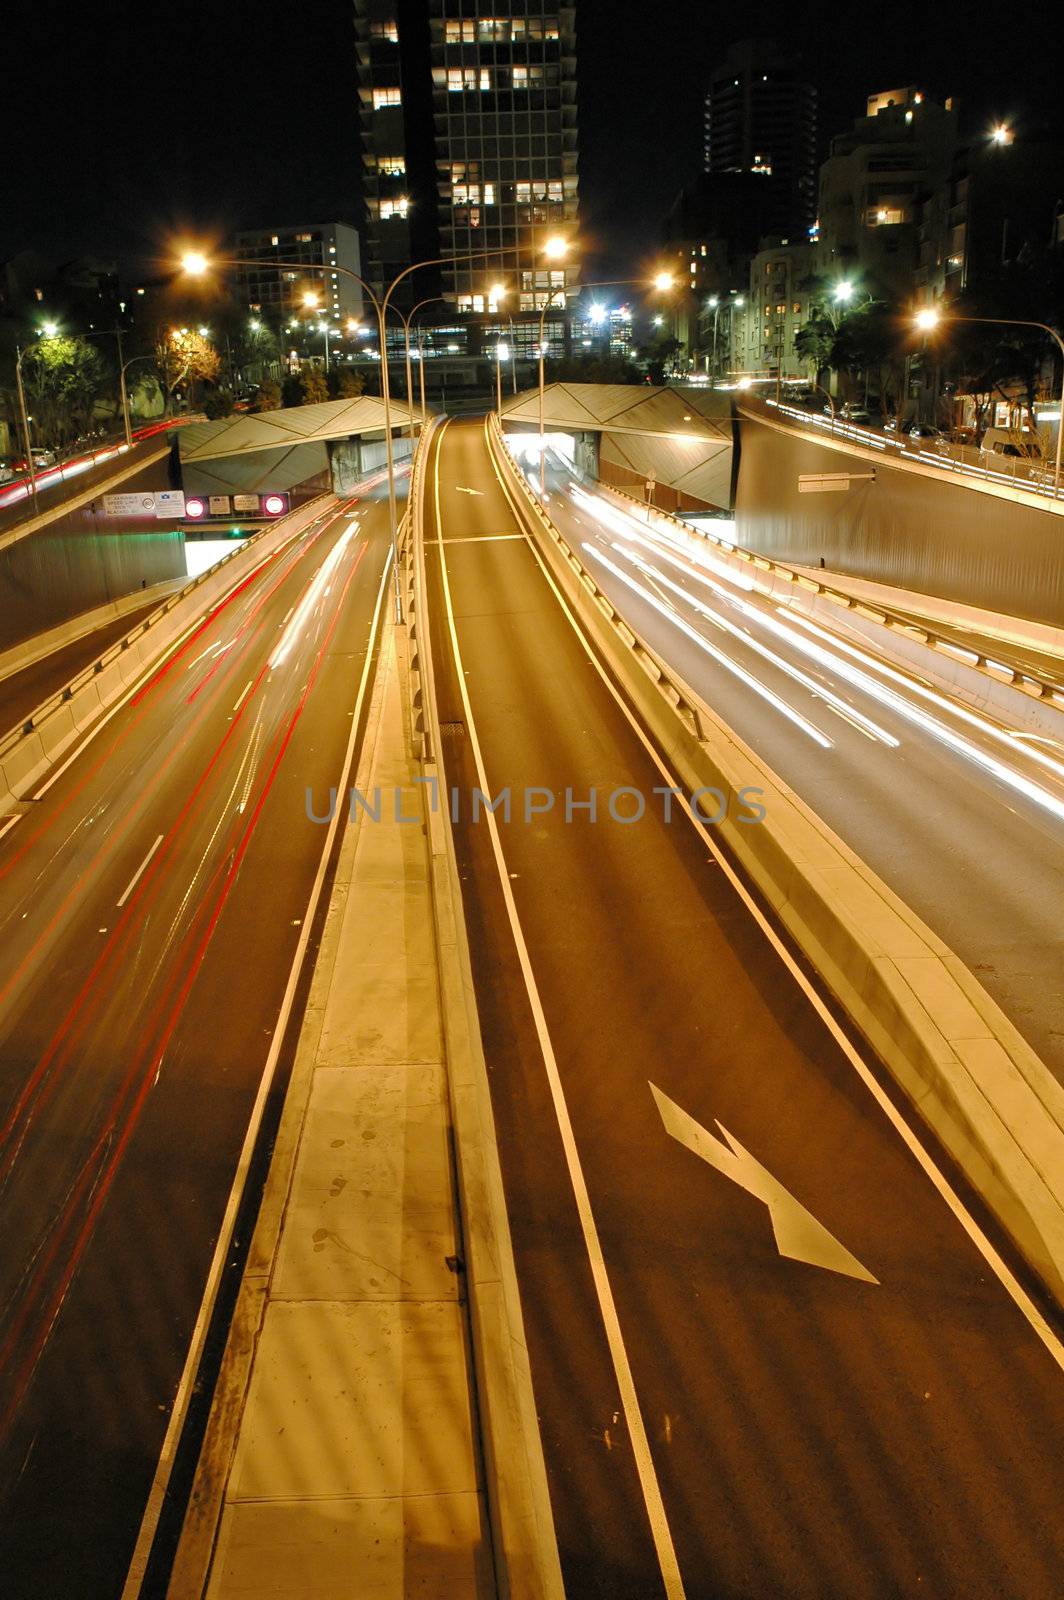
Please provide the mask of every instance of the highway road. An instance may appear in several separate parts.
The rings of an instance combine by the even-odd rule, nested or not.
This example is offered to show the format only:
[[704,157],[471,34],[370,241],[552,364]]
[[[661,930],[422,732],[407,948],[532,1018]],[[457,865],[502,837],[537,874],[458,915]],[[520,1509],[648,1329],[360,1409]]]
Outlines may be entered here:
[[551,516],[614,603],[665,661],[671,663],[708,705],[958,953],[1059,1077],[1064,1078],[1064,762],[1064,748],[959,705],[915,673],[890,666],[840,621],[832,627],[804,622],[784,605],[757,594],[747,573],[736,576],[699,535],[648,526],[639,512],[574,480],[557,457],[547,473]]
[[[438,434],[429,460],[426,550],[431,638],[446,779],[458,792],[455,842],[535,1388],[567,1594],[623,1600],[739,1600],[1056,1599],[1064,1566],[1062,1348],[879,1082],[876,1063],[865,1058],[704,830],[675,798],[667,822],[663,794],[676,780],[630,718],[539,564],[493,469],[481,423],[451,420]],[[511,793],[512,813],[472,814],[472,788]],[[599,818],[564,804],[597,789]]]
[[[109,1600],[120,1593],[176,1396],[185,1397],[182,1374],[252,1110],[280,1024],[294,963],[312,931],[304,924],[327,833],[306,815],[306,787],[319,796],[342,781],[345,754],[356,740],[367,656],[386,576],[387,511],[377,499],[330,503],[317,521],[272,554],[251,549],[233,572],[233,589],[40,786],[18,819],[0,824],[0,1234],[0,1591],[7,1600]],[[265,1118],[276,1109],[285,1058]]]

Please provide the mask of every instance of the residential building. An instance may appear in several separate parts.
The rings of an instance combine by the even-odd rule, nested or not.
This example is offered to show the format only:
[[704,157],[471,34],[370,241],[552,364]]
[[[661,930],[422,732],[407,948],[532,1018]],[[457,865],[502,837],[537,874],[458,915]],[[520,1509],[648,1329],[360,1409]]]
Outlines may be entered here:
[[916,294],[920,302],[953,301],[966,289],[984,284],[1012,265],[1059,245],[1064,153],[1059,144],[1033,140],[1013,141],[1005,128],[956,150],[947,178],[925,200],[919,219]]
[[770,40],[748,39],[731,46],[711,76],[705,98],[704,129],[704,169],[713,175],[744,173],[759,176],[765,187],[765,233],[798,239],[806,236],[815,219],[817,190],[817,92],[799,58],[786,53]]
[[792,243],[785,239],[766,239],[750,263],[749,287],[742,306],[734,308],[729,318],[731,367],[737,373],[790,379],[802,376],[807,368],[795,349],[795,337],[809,317],[814,284],[815,246],[808,241]]
[[957,121],[950,99],[941,106],[912,86],[869,96],[865,115],[855,121],[853,129],[832,139],[829,156],[820,169],[818,263],[824,277],[849,281],[875,297],[898,302],[912,296],[918,256],[921,211],[930,196],[944,187],[957,146]]
[[[361,257],[358,231],[350,225],[336,222],[302,224],[245,231],[236,235],[234,254],[243,264],[236,272],[238,292],[250,311],[277,325],[292,315],[306,315],[302,296],[310,291],[319,296],[318,318],[338,327],[350,320],[360,321],[364,312],[361,285],[344,275],[343,269],[361,275]],[[277,269],[277,261],[296,262],[297,267]]]

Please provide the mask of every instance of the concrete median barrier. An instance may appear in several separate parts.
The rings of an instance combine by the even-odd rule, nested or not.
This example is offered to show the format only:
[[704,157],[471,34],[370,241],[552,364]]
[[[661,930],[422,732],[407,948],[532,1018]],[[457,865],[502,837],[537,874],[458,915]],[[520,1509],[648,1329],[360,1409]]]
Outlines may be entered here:
[[[1031,1269],[1059,1302],[1064,1300],[1064,1089],[958,957],[626,625],[540,506],[495,426],[491,442],[509,494],[563,596],[643,723],[690,792],[704,785],[724,792],[730,804],[719,832],[729,850],[1007,1232]],[[751,786],[762,789],[766,816],[756,827],[738,824],[738,792]]]

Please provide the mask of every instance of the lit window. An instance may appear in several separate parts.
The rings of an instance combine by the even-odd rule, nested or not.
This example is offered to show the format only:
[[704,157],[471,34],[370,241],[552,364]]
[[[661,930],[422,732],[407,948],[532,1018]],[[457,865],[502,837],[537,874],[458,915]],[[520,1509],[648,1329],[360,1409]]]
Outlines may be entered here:
[[279,235],[271,235],[271,246],[277,246],[279,242]]
[[449,43],[475,42],[476,26],[474,21],[470,20],[448,19],[445,24],[445,40]]
[[401,91],[397,85],[373,89],[373,110],[401,106]]
[[801,313],[801,302],[795,301],[792,305],[792,313],[797,314]]
[[312,235],[309,233],[299,233],[294,236],[297,242],[312,242]]
[[479,90],[485,92],[491,90],[491,69],[487,68],[466,67],[464,68],[449,68],[447,72],[447,88],[449,92],[456,93]]
[[398,44],[398,34],[397,25],[394,20],[372,20],[370,24],[370,34],[371,38]]
[[405,195],[380,200],[380,220],[387,220],[398,217],[407,218],[409,206],[409,198]]
[[536,65],[526,65],[514,64],[511,70],[512,85],[515,90],[524,90],[533,85],[541,84],[543,80],[543,67]]

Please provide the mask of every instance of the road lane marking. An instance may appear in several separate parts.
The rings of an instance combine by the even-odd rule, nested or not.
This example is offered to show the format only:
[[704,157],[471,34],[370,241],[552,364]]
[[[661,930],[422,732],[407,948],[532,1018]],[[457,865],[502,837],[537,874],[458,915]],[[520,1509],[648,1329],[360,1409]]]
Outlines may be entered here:
[[[247,1127],[194,1329],[188,1344],[185,1363],[120,1600],[138,1600],[180,1440],[226,1260],[231,1248],[233,1231],[296,995],[314,920],[339,823],[346,814],[345,807],[337,806],[327,829],[317,872],[309,897],[279,1014]],[[346,794],[391,565],[391,551],[387,550],[375,603],[349,737],[337,790]]]
[[0,827],[0,840],[21,820],[21,815],[14,815],[5,821],[2,827]]
[[[525,536],[519,533],[499,533],[452,537],[445,540],[449,544],[461,544],[477,542],[493,542],[522,541]],[[439,538],[424,539],[425,545],[438,545],[444,541]]]
[[[500,884],[536,1030],[597,1297],[662,1577],[668,1600],[683,1600],[685,1591],[617,1311],[557,1063],[513,892],[494,812],[488,808],[486,818]],[[483,793],[491,794],[465,679],[448,578],[445,545],[440,542],[439,557],[447,620],[469,740]],[[434,489],[437,530],[443,530],[440,503],[440,475],[441,441],[447,422],[437,436]]]
[[[1064,1343],[941,1172],[920,1139],[887,1094],[801,966],[796,961],[714,838],[711,829],[695,815],[685,793],[679,800],[685,815],[721,868],[728,881],[885,1116],[1054,1361],[1064,1372]],[[600,662],[599,656],[557,585],[533,539],[529,535],[527,543],[557,601],[605,687],[667,784],[683,789]],[[517,515],[516,507],[491,456],[499,482]]]
[[471,487],[455,485],[455,492],[459,492],[480,497],[483,497],[483,491]]
[[252,687],[253,680],[248,680],[232,708],[233,714],[238,710]]
[[122,895],[116,903],[118,908],[123,907],[154,855],[165,835],[160,834],[155,840]]
[[716,1120],[724,1140],[718,1139],[660,1090],[652,1081],[650,1087],[667,1134],[767,1206],[778,1251],[783,1256],[877,1285],[879,1281],[833,1235]]

